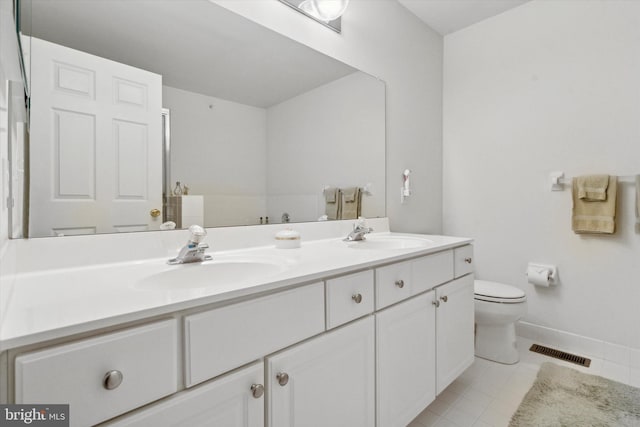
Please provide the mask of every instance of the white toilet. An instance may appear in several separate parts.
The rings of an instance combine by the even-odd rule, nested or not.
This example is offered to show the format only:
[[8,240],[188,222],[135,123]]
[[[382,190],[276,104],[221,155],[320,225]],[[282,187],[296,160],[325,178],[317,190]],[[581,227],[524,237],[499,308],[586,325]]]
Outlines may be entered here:
[[482,358],[505,364],[514,364],[520,361],[516,342],[515,323],[526,314],[526,294],[520,288],[500,283],[481,280],[474,280],[474,297],[476,330],[475,343],[475,355]]

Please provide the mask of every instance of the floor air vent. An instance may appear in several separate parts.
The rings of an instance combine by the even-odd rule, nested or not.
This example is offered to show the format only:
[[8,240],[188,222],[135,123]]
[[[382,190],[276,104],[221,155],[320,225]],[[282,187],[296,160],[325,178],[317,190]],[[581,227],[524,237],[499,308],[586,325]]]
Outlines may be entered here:
[[530,351],[534,352],[558,359],[573,363],[582,366],[589,367],[591,362],[592,361],[588,358],[568,353],[556,349],[536,344],[534,344],[530,347]]

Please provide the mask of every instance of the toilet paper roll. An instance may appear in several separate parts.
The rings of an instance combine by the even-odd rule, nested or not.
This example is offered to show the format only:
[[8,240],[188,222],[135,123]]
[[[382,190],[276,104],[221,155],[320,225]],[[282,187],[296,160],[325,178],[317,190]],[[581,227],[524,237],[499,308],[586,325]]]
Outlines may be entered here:
[[546,268],[539,268],[528,266],[527,272],[528,282],[534,285],[538,286],[549,287],[551,282],[551,270]]

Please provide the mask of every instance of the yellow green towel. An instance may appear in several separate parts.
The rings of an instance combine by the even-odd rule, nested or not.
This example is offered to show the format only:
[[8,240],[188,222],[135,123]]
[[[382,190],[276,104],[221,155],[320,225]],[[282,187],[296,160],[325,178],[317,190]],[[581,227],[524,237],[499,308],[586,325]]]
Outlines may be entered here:
[[604,201],[589,201],[580,198],[579,193],[578,179],[574,178],[572,182],[573,209],[572,212],[572,230],[578,234],[613,234],[615,231],[615,225],[617,194],[617,176],[610,176]]
[[329,187],[324,190],[325,204],[325,214],[327,215],[327,219],[332,220],[336,220],[341,218],[342,195],[340,189],[333,187]]
[[343,188],[342,191],[343,199],[341,208],[342,212],[341,219],[356,219],[360,216],[361,212],[361,205],[362,195],[360,187]]
[[578,197],[583,200],[588,201],[605,201],[607,197],[607,189],[609,185],[609,175],[588,175],[584,176],[576,177],[578,189]]

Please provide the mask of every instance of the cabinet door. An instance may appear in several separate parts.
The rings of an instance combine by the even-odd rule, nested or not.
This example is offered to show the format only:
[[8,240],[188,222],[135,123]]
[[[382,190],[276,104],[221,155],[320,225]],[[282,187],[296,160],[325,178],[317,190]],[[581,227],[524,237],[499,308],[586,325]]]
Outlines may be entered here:
[[264,371],[262,361],[248,367],[215,380],[176,395],[156,405],[151,406],[105,425],[111,427],[184,426],[195,427],[264,427],[264,399],[263,390]]
[[271,357],[267,361],[268,409],[268,426],[273,427],[326,427],[330,426],[369,427],[374,425],[375,408],[374,357],[374,318],[370,316],[340,328]]
[[471,365],[474,359],[474,290],[473,285],[474,275],[468,275],[435,289],[439,304],[436,311],[437,339],[437,394],[442,391],[467,368]]
[[435,292],[431,291],[376,314],[377,391],[377,427],[405,426],[435,399],[435,359],[436,355],[435,342]]

